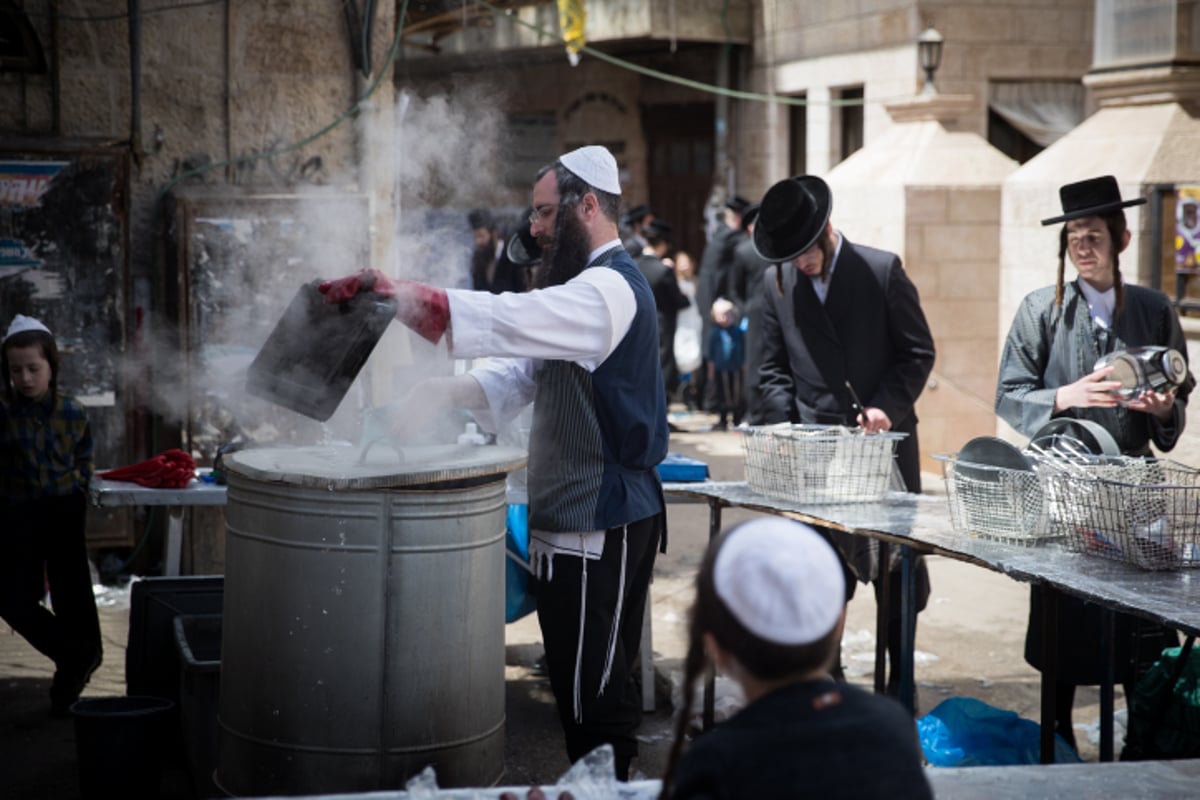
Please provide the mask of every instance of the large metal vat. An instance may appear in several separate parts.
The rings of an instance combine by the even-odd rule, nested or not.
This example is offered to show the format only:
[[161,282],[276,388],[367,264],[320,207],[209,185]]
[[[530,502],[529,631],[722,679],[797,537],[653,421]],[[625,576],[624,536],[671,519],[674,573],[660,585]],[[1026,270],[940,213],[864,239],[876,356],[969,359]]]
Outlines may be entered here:
[[442,786],[491,785],[503,771],[504,705],[504,474],[525,464],[525,451],[500,447],[442,446],[405,449],[403,464],[395,452],[379,447],[364,464],[358,463],[358,450],[348,447],[248,450],[229,455],[225,591],[219,709],[218,786],[232,795],[309,794],[402,788],[407,777],[432,764]]

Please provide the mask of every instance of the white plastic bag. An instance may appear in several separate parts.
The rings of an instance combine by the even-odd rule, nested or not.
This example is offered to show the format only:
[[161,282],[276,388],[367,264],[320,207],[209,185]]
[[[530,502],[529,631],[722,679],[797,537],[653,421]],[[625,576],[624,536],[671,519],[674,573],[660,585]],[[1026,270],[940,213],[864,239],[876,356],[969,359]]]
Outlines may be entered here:
[[702,321],[693,303],[678,313],[677,324],[673,346],[676,365],[681,374],[691,373],[702,364],[702,352],[701,337]]

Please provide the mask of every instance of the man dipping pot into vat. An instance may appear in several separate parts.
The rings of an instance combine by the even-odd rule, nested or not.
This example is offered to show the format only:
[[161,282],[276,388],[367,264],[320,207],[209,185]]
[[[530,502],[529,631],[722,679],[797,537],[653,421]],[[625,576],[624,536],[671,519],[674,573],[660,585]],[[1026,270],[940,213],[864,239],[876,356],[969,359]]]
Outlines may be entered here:
[[454,407],[474,410],[485,427],[504,424],[536,398],[529,448],[530,547],[548,672],[572,762],[606,742],[614,748],[617,776],[625,781],[638,746],[634,735],[642,717],[635,675],[642,620],[657,547],[665,540],[664,500],[655,467],[667,453],[668,430],[658,357],[656,305],[650,287],[619,241],[617,225],[621,189],[615,159],[604,147],[588,146],[569,152],[538,172],[533,191],[531,231],[544,250],[533,292],[521,294],[446,290],[365,271],[321,285],[328,301],[340,302],[367,288],[398,298],[397,318],[433,343],[445,336],[454,358],[498,357],[462,376],[430,378],[411,389],[400,426],[415,432],[423,423],[419,410]]

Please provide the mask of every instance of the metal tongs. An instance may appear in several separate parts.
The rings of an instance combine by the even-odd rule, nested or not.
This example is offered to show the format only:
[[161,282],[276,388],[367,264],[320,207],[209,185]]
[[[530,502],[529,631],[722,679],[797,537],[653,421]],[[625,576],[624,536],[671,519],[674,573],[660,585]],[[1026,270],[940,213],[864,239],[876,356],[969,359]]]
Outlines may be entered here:
[[1052,444],[1047,448],[1031,440],[1027,448],[1035,455],[1034,462],[1035,466],[1042,466],[1065,471],[1077,477],[1087,477],[1086,467],[1096,462],[1096,455],[1081,442],[1073,437],[1056,435],[1052,438]]
[[363,465],[370,450],[377,444],[381,442],[387,445],[398,455],[400,464],[405,462],[405,454],[398,437],[391,430],[392,421],[398,411],[394,405],[367,409],[362,416],[362,425],[360,437],[358,463]]
[[851,406],[856,412],[855,427],[862,427],[857,421],[860,416],[865,417],[865,407],[848,379],[844,381],[844,387],[848,390],[851,400]]

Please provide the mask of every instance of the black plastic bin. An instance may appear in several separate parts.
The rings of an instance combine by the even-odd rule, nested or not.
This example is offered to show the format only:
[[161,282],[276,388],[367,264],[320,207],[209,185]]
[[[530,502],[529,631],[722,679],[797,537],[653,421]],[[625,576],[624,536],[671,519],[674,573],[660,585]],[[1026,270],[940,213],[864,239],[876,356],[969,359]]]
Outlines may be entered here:
[[137,798],[159,798],[164,753],[162,747],[173,702],[168,699],[150,696],[126,696],[81,699],[71,706],[74,723],[81,794],[84,799]]
[[219,796],[219,791],[213,780],[217,757],[219,687],[222,625],[222,615],[218,614],[178,615],[174,621],[175,640],[180,662],[179,713],[184,750],[197,797],[206,798]]

